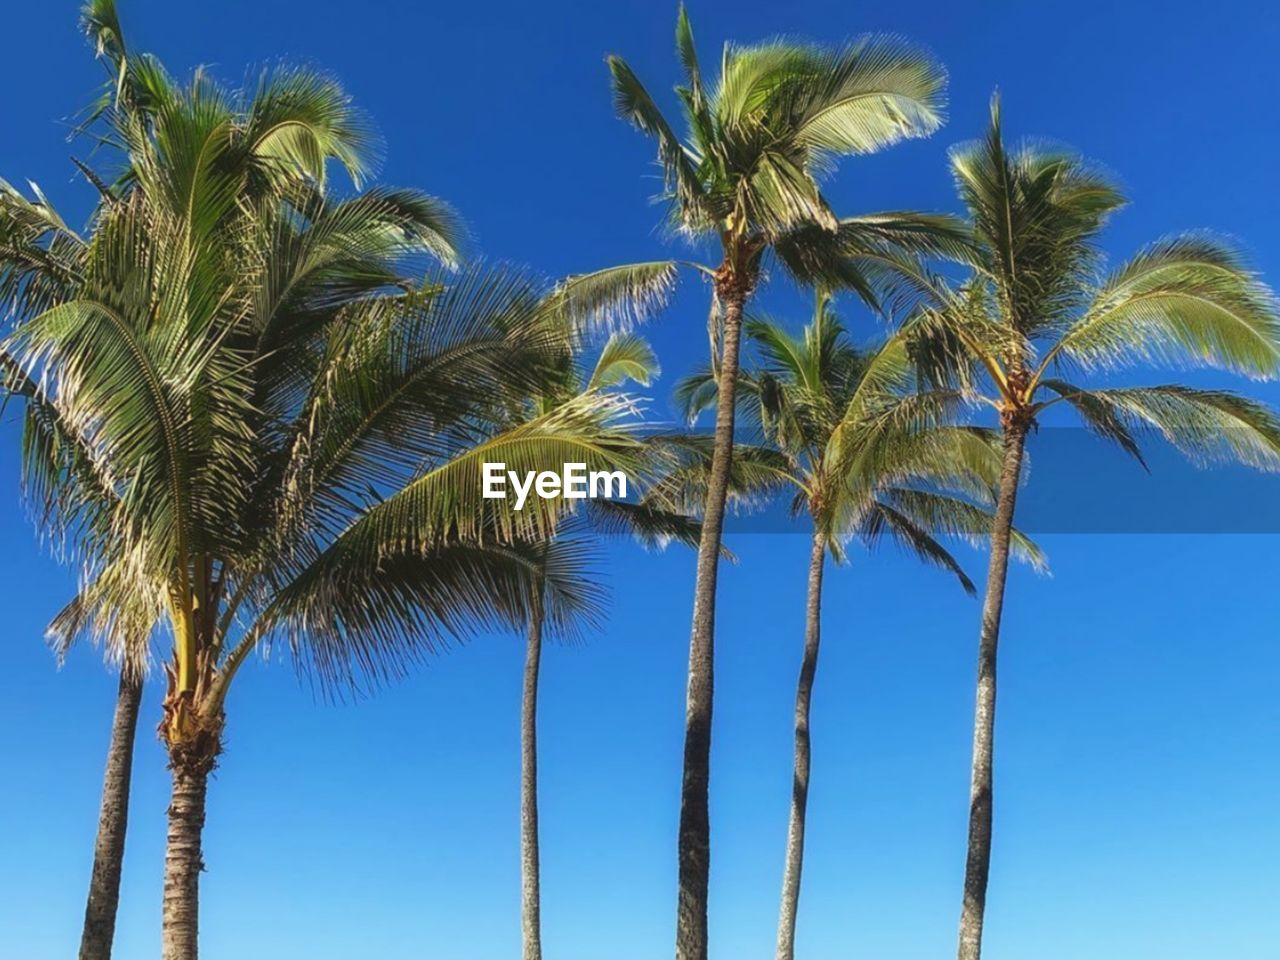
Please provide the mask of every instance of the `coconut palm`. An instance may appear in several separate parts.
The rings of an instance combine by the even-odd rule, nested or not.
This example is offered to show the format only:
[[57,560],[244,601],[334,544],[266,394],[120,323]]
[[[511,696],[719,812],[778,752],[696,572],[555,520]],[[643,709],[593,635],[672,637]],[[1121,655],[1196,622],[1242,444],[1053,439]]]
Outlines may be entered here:
[[[845,563],[850,540],[871,547],[887,537],[953,574],[969,594],[975,587],[939,536],[974,539],[989,530],[991,518],[987,509],[1000,467],[999,449],[990,431],[954,425],[959,396],[952,392],[919,390],[905,336],[895,333],[870,351],[852,346],[826,292],[817,294],[813,319],[798,338],[768,319],[749,319],[744,332],[759,358],[759,366],[740,375],[744,415],[759,426],[776,457],[776,484],[794,493],[793,509],[806,514],[812,526],[804,648],[796,695],[793,783],[776,953],[779,960],[790,960],[794,955],[811,765],[810,709],[819,653],[822,592],[826,556]],[[678,395],[690,419],[715,402],[716,382],[708,371],[681,383]],[[1015,545],[1036,564],[1042,560],[1033,546],[1015,534]]]
[[[283,72],[265,79],[237,125],[229,123],[223,132],[240,141],[227,155],[240,151],[241,196],[259,199],[287,183],[314,180],[330,157],[346,161],[353,176],[363,172],[361,153],[369,144],[367,132],[339,88],[325,78],[309,72]],[[103,144],[117,148],[121,163],[112,186],[78,160],[81,171],[99,189],[103,205],[116,205],[141,187],[131,159],[166,111],[172,112],[181,94],[154,58],[128,53],[113,0],[93,0],[82,9],[82,21],[110,75],[103,95],[89,112],[83,128]],[[100,247],[69,230],[38,191],[34,202],[6,185],[0,187],[3,287],[0,293],[13,316],[22,321],[76,298],[92,265],[87,258]],[[122,668],[80,952],[82,958],[109,958],[113,936],[126,828],[132,750],[146,659],[145,638],[108,645],[108,652],[122,660]],[[49,521],[55,512],[80,498],[69,515],[82,522],[88,512],[113,510],[113,489],[102,483],[80,484],[78,493],[71,490],[70,476],[92,477],[96,450],[78,448],[79,434],[63,421],[10,359],[5,360],[7,385],[24,397],[27,407],[25,478]],[[211,112],[204,120],[217,124],[217,94],[209,87]],[[163,132],[182,135],[182,125],[171,119]],[[448,227],[447,212],[440,207],[438,220]]]
[[715,590],[733,445],[734,405],[743,314],[770,256],[798,279],[849,287],[873,299],[881,282],[898,269],[901,251],[940,252],[956,239],[946,219],[898,213],[839,219],[823,197],[818,179],[839,157],[876,151],[906,138],[928,135],[940,125],[945,71],[927,54],[884,38],[862,38],[835,50],[784,39],[747,47],[725,46],[719,80],[705,84],[688,15],[680,8],[675,39],[686,82],[677,89],[688,135],[682,140],[625,60],[609,57],[617,112],[656,140],[674,227],[688,237],[718,240],[718,264],[698,267],[713,285],[713,301],[709,327],[719,391],[712,470],[705,503],[694,596],[678,850],[679,870],[676,952],[680,960],[705,960],[707,949],[707,890],[709,870],[708,776],[712,710]]
[[[118,647],[125,633],[166,625],[175,639],[161,729],[173,774],[164,910],[165,957],[196,956],[197,891],[207,778],[220,753],[227,692],[252,651],[276,638],[322,681],[344,683],[386,679],[436,647],[445,635],[525,620],[533,558],[503,537],[547,529],[555,515],[543,502],[524,517],[485,520],[479,490],[480,462],[491,457],[525,469],[576,456],[596,468],[626,466],[632,441],[600,422],[618,411],[595,398],[567,405],[518,428],[476,439],[486,403],[514,380],[528,382],[542,346],[535,297],[524,284],[480,274],[449,279],[448,290],[371,299],[338,312],[307,343],[277,339],[270,351],[245,361],[249,340],[262,338],[266,325],[206,333],[198,369],[187,371],[146,337],[129,337],[143,348],[135,361],[89,324],[103,315],[55,309],[22,326],[10,345],[17,362],[56,386],[45,402],[83,432],[120,504],[91,529],[95,561],[91,583],[57,619],[51,630],[62,649],[79,635],[99,634]],[[148,373],[163,368],[187,390],[150,396]],[[216,409],[216,427],[197,428],[200,407]],[[179,606],[183,584],[194,591],[188,611]],[[165,470],[172,494],[147,474]],[[173,446],[164,449],[168,421],[175,424]],[[170,471],[161,454],[171,454],[178,466]]]
[[[693,545],[697,540],[697,523],[682,513],[665,507],[651,493],[661,484],[675,460],[662,437],[647,437],[644,442],[644,475],[631,475],[631,500],[585,499],[582,511],[566,517],[552,535],[532,545],[537,560],[530,593],[521,712],[521,834],[523,958],[541,960],[540,885],[540,855],[538,817],[537,707],[542,649],[548,629],[570,634],[599,626],[602,596],[591,568],[595,559],[591,546],[594,534],[627,534],[650,546],[676,539]],[[657,359],[648,343],[632,333],[614,333],[603,346],[590,373],[581,373],[573,364],[566,364],[562,378],[550,384],[547,393],[531,399],[520,412],[522,418],[542,416],[561,404],[597,395],[624,396],[618,391],[629,382],[646,387],[658,373]],[[575,593],[551,592],[546,585],[574,583]]]
[[[79,955],[84,960],[109,957],[112,946],[127,825],[133,751],[147,660],[146,642],[131,642],[107,651],[120,673],[105,772],[98,827]],[[0,386],[10,395],[24,403],[23,488],[39,527],[58,549],[66,547],[67,533],[59,521],[65,516],[108,510],[113,495],[96,483],[68,483],[70,477],[92,478],[91,452],[80,448],[57,414],[42,398],[37,385],[7,355],[0,357]],[[65,225],[37,188],[35,200],[28,200],[8,184],[0,183],[0,233],[4,234],[0,256],[0,301],[19,322],[74,296],[87,244]]]
[[1081,375],[1149,363],[1213,368],[1257,378],[1274,377],[1280,368],[1280,327],[1274,298],[1231,246],[1204,234],[1184,234],[1160,240],[1105,274],[1098,244],[1104,225],[1124,200],[1111,180],[1071,153],[1034,146],[1005,147],[998,101],[994,101],[989,129],[984,139],[955,148],[950,159],[959,194],[971,222],[976,249],[971,280],[941,298],[914,323],[914,349],[920,362],[938,376],[960,376],[962,384],[997,412],[1003,437],[1003,458],[980,631],[968,842],[958,953],[960,960],[976,960],[980,955],[992,836],[993,760],[997,651],[1016,498],[1027,437],[1043,414],[1055,407],[1074,412],[1087,428],[1139,458],[1144,434],[1157,434],[1194,459],[1238,462],[1269,469],[1280,468],[1280,422],[1267,407],[1231,392],[1172,383],[1153,386],[1094,386],[1081,383]]
[[62,443],[28,444],[29,470],[74,490],[58,500],[86,567],[86,586],[50,627],[59,651],[83,635],[122,651],[160,630],[172,636],[161,736],[169,755],[173,784],[165,873],[164,956],[196,956],[198,887],[207,780],[221,750],[227,693],[249,655],[276,639],[323,682],[364,683],[393,677],[452,634],[526,620],[531,559],[518,542],[552,528],[562,506],[545,500],[513,517],[480,495],[480,462],[497,458],[522,470],[570,460],[626,471],[639,444],[616,424],[624,405],[605,397],[584,398],[505,431],[493,428],[512,400],[540,389],[564,356],[563,316],[589,315],[602,301],[598,274],[548,295],[540,284],[509,271],[434,272],[421,284],[404,281],[405,257],[452,253],[458,229],[446,207],[416,192],[373,189],[341,201],[327,197],[312,166],[325,164],[306,137],[277,129],[315,86],[305,74],[284,71],[241,102],[200,73],[189,85],[166,84],[148,112],[110,110],[111,132],[129,152],[95,222],[72,295],[29,312],[3,346],[11,378],[38,385],[34,398],[83,455],[84,471],[66,469]]

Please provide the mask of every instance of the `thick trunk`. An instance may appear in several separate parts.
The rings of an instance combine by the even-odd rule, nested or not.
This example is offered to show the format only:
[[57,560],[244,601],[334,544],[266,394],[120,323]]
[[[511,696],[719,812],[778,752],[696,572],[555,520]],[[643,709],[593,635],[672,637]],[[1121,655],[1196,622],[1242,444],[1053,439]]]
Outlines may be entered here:
[[533,597],[527,643],[521,718],[521,831],[522,911],[523,960],[541,960],[540,909],[540,867],[537,786],[537,702],[544,613],[540,586]]
[[707,960],[707,921],[710,847],[709,802],[709,772],[712,716],[714,628],[716,586],[733,446],[735,398],[743,308],[747,289],[741,280],[730,280],[721,299],[723,310],[723,339],[713,454],[698,552],[687,690],[686,721],[678,844],[678,898],[676,948],[676,960]]
[[1005,428],[1004,454],[998,499],[993,523],[988,576],[981,625],[974,730],[967,857],[958,950],[958,960],[979,960],[991,853],[993,806],[993,749],[996,697],[997,648],[1007,572],[1015,505],[1026,434],[1026,427],[1016,423]]
[[777,960],[791,960],[794,956],[795,933],[804,849],[807,797],[810,779],[811,746],[810,737],[810,708],[820,644],[821,596],[826,544],[823,536],[815,531],[808,577],[805,643],[795,702],[795,733],[793,785],[776,954]]
[[164,880],[162,926],[162,960],[196,960],[198,953],[198,900],[199,874],[203,870],[202,843],[208,777],[213,767],[212,759],[176,759],[171,763],[172,795],[168,813],[169,821]]
[[133,751],[142,691],[142,680],[125,670],[120,680],[104,780],[99,823],[79,954],[80,960],[110,960],[118,903],[127,825]]

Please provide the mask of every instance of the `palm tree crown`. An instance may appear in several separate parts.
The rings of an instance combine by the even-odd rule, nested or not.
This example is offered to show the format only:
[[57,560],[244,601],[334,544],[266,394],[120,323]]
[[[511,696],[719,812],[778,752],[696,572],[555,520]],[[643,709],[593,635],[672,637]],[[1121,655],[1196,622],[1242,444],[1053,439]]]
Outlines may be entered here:
[[1097,243],[1109,218],[1123,203],[1112,181],[1073,154],[1029,145],[1009,150],[1004,143],[999,102],[995,100],[986,138],[954,149],[951,167],[972,227],[971,277],[956,290],[943,288],[907,327],[913,353],[927,379],[954,383],[998,412],[1005,443],[980,635],[968,844],[958,951],[959,960],[979,960],[991,853],[997,656],[1011,534],[1027,436],[1044,412],[1061,404],[1076,411],[1086,427],[1141,459],[1141,435],[1155,432],[1193,458],[1239,462],[1280,470],[1280,418],[1260,403],[1228,391],[1174,383],[1152,386],[1083,386],[1080,375],[1148,363],[1218,369],[1254,377],[1274,377],[1280,370],[1280,322],[1274,297],[1230,246],[1208,235],[1181,235],[1159,241],[1107,273]]
[[[870,546],[887,535],[925,559],[952,571],[970,593],[974,586],[936,535],[981,538],[989,531],[991,502],[1000,467],[998,439],[988,430],[958,424],[964,397],[956,391],[920,388],[906,334],[896,333],[870,349],[855,348],[832,306],[829,294],[817,294],[813,320],[797,338],[773,319],[753,318],[745,329],[760,364],[742,376],[744,416],[767,441],[767,448],[739,448],[743,463],[737,472],[737,493],[747,499],[776,487],[788,487],[794,492],[793,509],[807,514],[836,560],[845,560],[845,542],[855,538]],[[715,401],[716,382],[708,370],[685,379],[677,388],[678,402],[691,420]],[[1041,559],[1030,542],[1020,537],[1018,546],[1038,564]]]
[[1135,432],[1150,427],[1191,455],[1234,458],[1260,467],[1274,463],[1280,434],[1265,407],[1233,393],[1176,385],[1088,389],[1076,383],[1080,374],[1149,364],[1214,368],[1262,379],[1280,371],[1280,326],[1274,296],[1230,245],[1207,234],[1181,234],[1158,241],[1107,273],[1098,244],[1103,227],[1125,201],[1110,179],[1073,154],[1029,145],[1009,150],[1004,143],[998,99],[986,137],[952,151],[952,170],[973,230],[972,278],[922,315],[914,348],[921,362],[962,371],[967,386],[983,393],[1008,425],[1026,426],[1051,405],[1069,404],[1089,428],[1140,456]]

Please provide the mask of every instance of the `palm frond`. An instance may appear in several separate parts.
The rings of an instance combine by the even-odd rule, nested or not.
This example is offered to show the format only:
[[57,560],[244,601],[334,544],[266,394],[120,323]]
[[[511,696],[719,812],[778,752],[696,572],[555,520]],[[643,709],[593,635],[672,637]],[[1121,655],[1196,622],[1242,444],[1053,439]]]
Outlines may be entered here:
[[614,334],[605,344],[587,384],[587,390],[597,390],[618,386],[629,380],[647,387],[660,372],[657,357],[649,343],[641,337],[633,334]]
[[795,115],[793,137],[799,146],[820,154],[841,155],[873,152],[908,138],[928,136],[942,126],[947,72],[937,60],[894,37],[865,36],[838,50],[814,56],[808,70],[787,95]]
[[1185,366],[1210,366],[1260,378],[1275,376],[1280,369],[1280,321],[1274,296],[1248,268],[1238,250],[1205,235],[1182,235],[1164,240],[1143,251],[1106,279],[1083,315],[1064,330],[1045,360],[1064,358],[1086,367],[1108,366],[1145,362]]
[[680,218],[690,227],[699,228],[705,216],[702,206],[704,188],[699,179],[695,165],[653,99],[627,63],[619,57],[611,56],[606,59],[612,76],[615,108],[618,115],[658,141],[659,160],[663,168],[667,186],[675,195]]
[[1280,470],[1280,417],[1265,404],[1228,391],[1196,389],[1176,384],[1158,386],[1077,391],[1063,384],[1061,396],[1079,411],[1087,410],[1086,423],[1108,439],[1118,442],[1123,448],[1136,455],[1137,439],[1145,431],[1153,431],[1196,463],[1237,463],[1270,471]]
[[626,330],[647,320],[666,306],[674,289],[678,273],[676,264],[672,261],[656,261],[615,266],[569,277],[556,286],[546,300],[547,314],[560,317],[573,328],[581,330],[602,327],[612,330]]

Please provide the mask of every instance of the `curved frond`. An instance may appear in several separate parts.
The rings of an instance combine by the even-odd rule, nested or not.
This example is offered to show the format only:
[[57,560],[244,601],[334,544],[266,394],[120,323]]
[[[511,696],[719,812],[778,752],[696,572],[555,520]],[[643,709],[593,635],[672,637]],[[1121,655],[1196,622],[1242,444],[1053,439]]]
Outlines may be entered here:
[[[989,537],[994,520],[992,511],[967,500],[934,491],[909,488],[889,488],[878,495],[879,501],[910,521],[920,529],[929,531],[933,535],[953,538],[972,544],[979,544]],[[1038,572],[1046,572],[1048,568],[1045,554],[1032,540],[1015,528],[1011,533],[1011,549],[1015,557],[1028,564]]]
[[1082,316],[1066,329],[1045,359],[1065,358],[1085,367],[1114,366],[1142,361],[1185,366],[1210,366],[1256,377],[1274,377],[1280,369],[1280,322],[1275,297],[1248,268],[1238,251],[1208,236],[1187,235],[1168,239],[1149,247],[1109,277]]
[[[1174,384],[1149,387],[1123,388],[1073,392],[1064,386],[1062,395],[1079,411],[1085,409],[1091,413],[1086,422],[1106,438],[1115,440],[1132,454],[1140,431],[1153,431],[1197,463],[1236,463],[1270,471],[1280,470],[1280,417],[1265,404],[1228,391],[1196,389]],[[1115,423],[1109,432],[1096,426]]]
[[595,390],[618,386],[629,380],[647,387],[660,371],[657,357],[649,343],[643,338],[633,334],[614,334],[605,344],[587,384],[587,390]]
[[663,168],[668,190],[674,191],[680,218],[691,227],[700,227],[705,215],[702,206],[704,191],[693,160],[689,157],[670,125],[646,89],[627,63],[619,57],[611,56],[606,59],[612,76],[615,109],[618,115],[658,141],[659,160]]
[[793,138],[799,146],[815,152],[834,155],[872,153],[905,139],[930,135],[943,124],[947,73],[939,61],[893,37],[864,37],[839,50],[814,57],[807,76],[796,86],[789,105],[795,114]]
[[367,120],[353,105],[350,98],[335,80],[311,69],[282,68],[262,74],[245,119],[245,137],[251,154],[269,164],[283,164],[324,185],[328,160],[333,159],[341,164],[358,190],[372,170],[380,145]]
[[622,331],[644,322],[666,306],[674,289],[678,273],[676,264],[672,261],[656,261],[647,263],[627,264],[569,277],[560,283],[547,298],[546,309],[549,314],[561,317],[574,329],[587,329],[597,327]]

